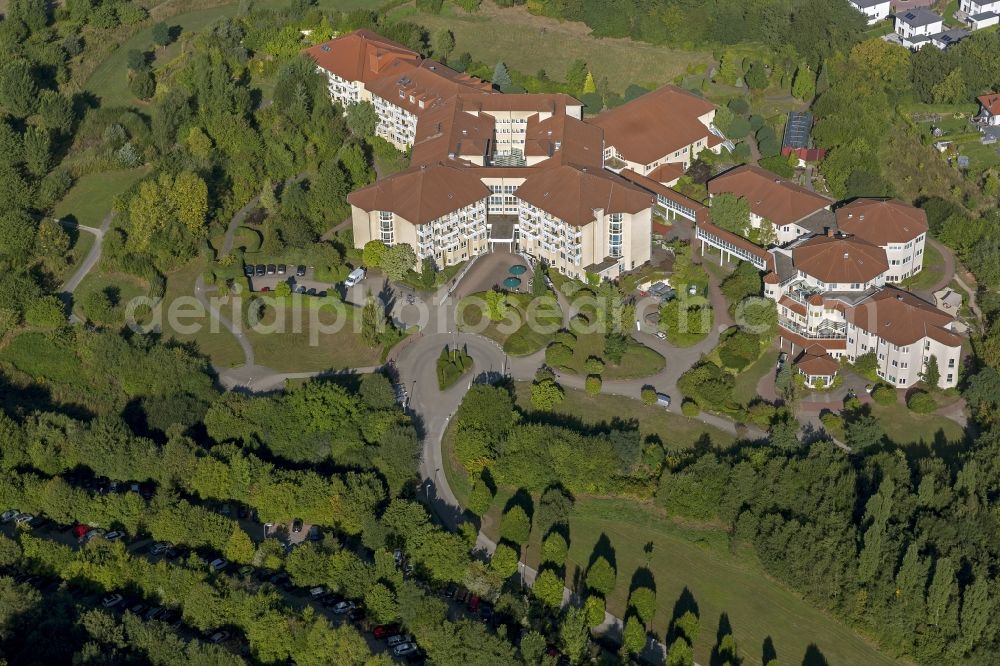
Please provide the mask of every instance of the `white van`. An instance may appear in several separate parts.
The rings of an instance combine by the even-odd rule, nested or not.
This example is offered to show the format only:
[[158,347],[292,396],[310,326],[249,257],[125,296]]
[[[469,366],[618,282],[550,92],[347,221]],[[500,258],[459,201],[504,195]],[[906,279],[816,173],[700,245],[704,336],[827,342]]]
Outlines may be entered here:
[[346,288],[350,288],[361,282],[365,277],[365,270],[362,268],[357,268],[352,270],[345,280],[344,284]]

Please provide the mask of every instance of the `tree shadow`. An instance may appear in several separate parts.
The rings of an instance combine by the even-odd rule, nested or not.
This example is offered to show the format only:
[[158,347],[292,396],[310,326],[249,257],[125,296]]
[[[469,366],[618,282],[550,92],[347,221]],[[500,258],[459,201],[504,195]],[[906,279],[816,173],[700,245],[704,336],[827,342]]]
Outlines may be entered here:
[[655,579],[651,571],[645,567],[641,567],[636,569],[632,576],[629,589],[630,594],[640,588],[647,588],[656,593],[656,587]]
[[593,549],[588,564],[588,570],[596,562],[599,557],[604,557],[615,571],[617,571],[617,563],[615,550],[608,536],[604,532],[600,536]]
[[721,653],[721,644],[724,638],[732,633],[732,627],[727,613],[723,612],[720,615],[715,644],[711,653],[709,662],[710,666],[721,666],[728,661],[725,656]]
[[802,666],[829,666],[829,663],[816,644],[810,644],[807,648],[802,662]]
[[[675,627],[676,621],[686,613],[690,612],[697,617],[700,617],[700,610],[697,602],[689,588],[685,586],[675,602],[671,613],[671,617],[666,638],[667,645],[672,644],[677,637],[677,631]],[[693,636],[688,638],[693,640]]]
[[770,662],[777,659],[777,653],[771,636],[766,636],[763,642],[762,649],[762,664],[765,666]]
[[519,507],[524,511],[530,522],[533,518],[534,512],[534,502],[529,492],[523,488],[519,488],[510,498],[505,505],[503,512],[505,514],[515,507]]

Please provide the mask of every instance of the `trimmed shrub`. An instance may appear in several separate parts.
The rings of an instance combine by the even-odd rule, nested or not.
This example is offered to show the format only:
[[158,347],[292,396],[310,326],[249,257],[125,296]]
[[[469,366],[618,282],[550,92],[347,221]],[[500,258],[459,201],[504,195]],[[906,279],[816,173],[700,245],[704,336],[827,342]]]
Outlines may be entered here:
[[602,380],[599,375],[588,375],[585,381],[585,390],[590,395],[597,395],[601,392]]
[[655,388],[651,386],[644,386],[641,390],[641,401],[647,405],[653,405],[656,403],[657,397]]
[[916,413],[926,414],[934,411],[937,407],[936,401],[930,394],[924,391],[916,391],[910,395],[907,401],[907,405],[910,410]]
[[880,384],[875,387],[871,394],[872,397],[875,402],[881,405],[891,405],[897,401],[896,390],[890,386],[885,384]]
[[686,399],[682,402],[681,411],[684,416],[691,417],[697,416],[700,412],[700,406],[693,400]]

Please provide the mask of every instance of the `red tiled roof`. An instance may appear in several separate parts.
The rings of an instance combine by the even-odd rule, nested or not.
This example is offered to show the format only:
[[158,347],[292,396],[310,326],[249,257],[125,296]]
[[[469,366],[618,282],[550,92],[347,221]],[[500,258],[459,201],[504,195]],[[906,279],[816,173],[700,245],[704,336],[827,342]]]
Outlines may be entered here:
[[893,243],[907,243],[928,231],[927,214],[922,210],[897,200],[873,199],[858,199],[836,210],[836,218],[838,229],[876,245],[883,246]]
[[420,61],[421,57],[418,53],[400,44],[391,41],[371,31],[360,29],[335,39],[308,48],[303,51],[315,60],[318,66],[337,75],[346,81],[360,81],[367,84],[385,75],[388,68],[395,63],[402,62],[414,65]]
[[794,223],[830,205],[831,201],[803,187],[781,178],[770,172],[753,165],[744,165],[721,174],[708,182],[708,190],[711,194],[730,193],[747,199],[752,212],[779,226]]
[[805,306],[786,295],[784,295],[778,301],[779,305],[785,306],[790,310],[805,317],[807,313],[807,310]]
[[676,182],[684,173],[683,165],[680,163],[666,163],[652,170],[648,175],[649,178],[668,185]]
[[605,145],[614,146],[625,159],[645,165],[650,164],[681,149],[686,148],[700,139],[712,137],[711,130],[697,118],[713,111],[716,107],[710,102],[692,93],[672,85],[667,85],[605,112],[588,121],[602,128],[605,135]]
[[477,176],[467,170],[452,165],[440,164],[415,166],[348,195],[348,201],[355,206],[369,212],[377,210],[391,211],[415,225],[426,224],[444,215],[488,197],[490,192]]
[[[415,66],[407,62],[397,62],[390,65],[378,79],[367,86],[371,93],[418,116],[442,102],[461,93],[473,93],[479,95],[493,95],[492,86],[466,74],[457,72],[433,60],[425,59]],[[496,92],[495,96],[503,96]]]
[[888,270],[889,266],[885,250],[880,247],[853,237],[833,236],[822,235],[813,237],[792,248],[792,257],[795,268],[823,282],[830,284],[850,284],[870,282]]
[[601,209],[606,213],[637,213],[652,206],[654,201],[650,194],[626,180],[600,168],[564,165],[541,170],[527,179],[515,192],[516,196],[526,202],[538,207],[572,225],[585,226],[595,219],[594,209]]
[[954,321],[952,317],[928,303],[908,292],[892,287],[887,287],[848,311],[847,318],[850,323],[897,346],[906,346],[917,342],[925,337],[929,337],[948,346],[954,347],[961,346],[962,337],[944,328]]
[[995,116],[1000,114],[1000,93],[995,92],[980,96],[977,99],[990,114]]
[[838,362],[829,356],[825,348],[818,344],[812,344],[800,354],[798,358],[795,360],[794,365],[807,375],[811,377],[822,376],[834,376],[840,367]]

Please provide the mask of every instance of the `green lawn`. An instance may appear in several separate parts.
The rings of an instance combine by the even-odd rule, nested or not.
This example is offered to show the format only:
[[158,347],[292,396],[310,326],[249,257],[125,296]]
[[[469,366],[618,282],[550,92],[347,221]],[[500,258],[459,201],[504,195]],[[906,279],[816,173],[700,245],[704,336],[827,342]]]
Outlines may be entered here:
[[934,285],[943,277],[944,267],[944,261],[942,256],[938,250],[932,245],[928,243],[924,246],[923,263],[922,271],[902,282],[901,286],[911,290],[924,290],[928,289]]
[[74,312],[86,319],[87,313],[83,305],[89,295],[95,292],[111,289],[117,292],[117,299],[122,308],[121,313],[122,321],[124,318],[125,306],[131,299],[146,295],[148,291],[148,285],[135,276],[119,273],[107,273],[103,271],[91,271],[82,281],[74,293]]
[[657,374],[666,366],[666,360],[659,353],[637,342],[630,341],[620,364],[614,365],[607,360],[604,353],[605,337],[599,333],[587,333],[577,336],[572,364],[566,369],[577,374],[586,374],[585,365],[587,359],[592,356],[604,359],[606,364],[602,377],[607,380],[640,378]]
[[[606,535],[614,549],[618,573],[618,585],[609,597],[609,610],[619,616],[623,614],[631,576],[638,568],[648,566],[655,578],[658,610],[651,629],[661,640],[669,624],[673,608],[686,587],[697,604],[702,625],[694,648],[696,662],[708,665],[721,613],[728,614],[745,665],[761,663],[761,644],[770,636],[783,663],[800,664],[810,644],[815,644],[830,664],[892,664],[896,662],[876,650],[844,624],[812,606],[763,572],[753,552],[747,547],[730,548],[726,531],[714,526],[687,525],[676,522],[651,505],[624,499],[578,497],[570,523],[570,550],[566,569],[568,586],[576,575],[586,569],[597,540]],[[702,434],[708,434],[716,445],[726,446],[733,438],[699,422],[621,397],[602,395],[595,398],[571,389],[555,413],[578,418],[590,426],[625,415],[638,417],[643,434],[656,433],[674,450],[690,447]],[[460,502],[466,503],[469,490],[468,477],[453,456],[451,428],[443,441],[446,477]],[[485,533],[496,540],[500,512],[513,490],[501,487],[481,525]],[[541,537],[535,529],[523,556],[528,564],[537,568]],[[516,384],[518,405],[528,405],[528,383]]]
[[[82,226],[99,227],[112,206],[115,196],[125,191],[149,172],[145,166],[134,169],[110,171],[86,175],[77,180],[64,197],[55,207],[53,214],[60,219],[72,217]],[[89,235],[82,231],[81,235]]]
[[[657,406],[650,406],[632,398],[607,394],[592,396],[582,391],[566,388],[564,401],[550,411],[554,414],[577,419],[588,427],[598,427],[610,424],[617,419],[635,420],[644,439],[650,436],[657,436],[667,450],[678,451],[690,449],[697,443],[707,437],[713,447],[726,448],[735,441],[735,436],[696,420],[685,417]],[[515,382],[516,402],[519,408],[527,412],[532,411],[530,400],[530,382]]]
[[742,404],[748,404],[758,396],[757,385],[762,377],[769,372],[775,372],[777,360],[779,354],[779,350],[769,348],[753,363],[735,377],[733,397],[736,402]]
[[[162,304],[162,328],[165,337],[179,341],[193,343],[201,353],[210,358],[213,365],[222,368],[238,366],[244,363],[244,356],[237,340],[229,331],[215,320],[211,320],[206,316],[193,320],[201,325],[195,332],[176,330],[184,327],[189,321],[177,321],[175,325],[167,315],[168,308],[184,305],[184,310],[201,310],[193,295],[194,283],[205,267],[204,260],[194,260],[185,266],[167,275],[166,291]],[[222,313],[227,317],[232,314],[231,309],[222,308]]]
[[[933,444],[935,440],[943,435],[944,441],[955,442],[963,441],[965,437],[964,429],[952,420],[933,414],[919,414],[910,410],[901,401],[896,404],[883,406],[873,402],[871,406],[873,415],[880,421],[889,439],[898,445],[923,444]],[[945,396],[935,395],[938,405],[944,404]]]
[[711,52],[688,51],[615,38],[598,39],[590,35],[590,28],[579,22],[563,21],[529,14],[525,7],[498,8],[491,0],[483,2],[478,12],[471,15],[447,2],[439,15],[420,12],[409,4],[390,13],[393,18],[403,18],[425,26],[431,35],[441,28],[452,30],[456,40],[455,55],[467,50],[475,59],[491,66],[500,60],[519,72],[532,75],[543,68],[552,79],[562,81],[569,65],[578,58],[587,62],[596,80],[607,77],[611,89],[620,93],[630,84],[662,85],[685,73],[689,66],[713,63]]
[[978,140],[973,142],[958,144],[958,150],[960,155],[964,155],[970,158],[969,174],[978,178],[982,173],[989,169],[1000,165],[1000,145],[996,144],[990,145],[982,145]]
[[508,293],[508,304],[507,317],[499,322],[485,322],[485,292],[478,292],[465,297],[459,305],[460,325],[464,330],[477,331],[501,345],[508,354],[515,356],[526,356],[542,350],[551,340],[553,335],[560,327],[562,320],[562,313],[556,300],[550,296],[537,299],[530,294],[520,293]]
[[[275,331],[245,329],[254,349],[256,363],[284,372],[302,372],[378,365],[381,361],[382,348],[372,349],[365,344],[355,324],[355,307],[347,306],[338,313],[331,309],[310,307],[317,299],[309,297],[295,296],[302,300],[301,307],[286,307],[280,320],[276,310],[271,308],[261,323],[266,327],[275,326]],[[324,327],[333,328],[339,320],[344,324],[338,331],[325,331]]]

